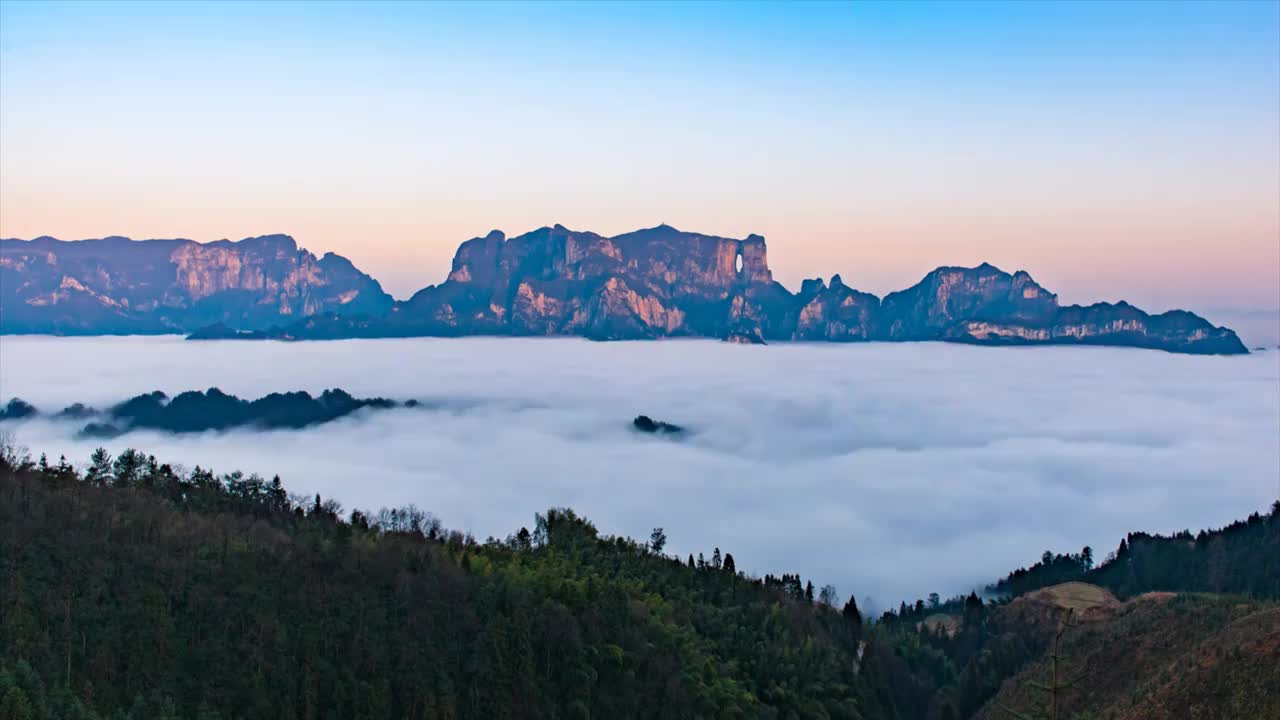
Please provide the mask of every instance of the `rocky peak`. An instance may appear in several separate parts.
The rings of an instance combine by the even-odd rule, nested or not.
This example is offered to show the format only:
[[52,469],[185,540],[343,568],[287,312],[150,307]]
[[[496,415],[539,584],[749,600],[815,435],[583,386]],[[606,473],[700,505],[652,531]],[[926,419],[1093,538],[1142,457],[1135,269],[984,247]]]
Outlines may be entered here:
[[502,231],[492,230],[486,236],[473,238],[462,243],[458,248],[453,259],[452,266],[448,279],[457,282],[490,282],[496,269],[498,256],[506,239]]
[[237,241],[223,240],[205,245],[198,243],[191,242],[189,247],[225,247],[233,253],[239,255],[251,255],[277,259],[286,261],[299,253],[299,249],[296,240],[287,234],[270,234],[247,238]]
[[765,239],[761,236],[752,234],[739,245],[738,251],[742,259],[742,268],[738,278],[748,283],[768,284],[773,282],[772,273],[768,267],[766,246]]
[[986,262],[974,268],[941,267],[928,274],[920,283],[906,290],[889,294],[883,301],[885,329],[893,339],[930,339],[957,321],[966,319],[1009,318],[1024,322],[1048,322],[1057,310],[1057,297],[1044,291],[1025,271],[1013,276]]
[[249,246],[256,245],[272,247],[282,247],[290,249],[296,249],[297,245],[296,240],[288,234],[276,233],[246,238],[238,241],[227,241],[236,244]]
[[393,303],[374,280],[332,252],[318,260],[285,234],[203,244],[179,240],[0,241],[0,332],[162,332],[223,323],[211,336],[305,338],[481,334],[567,334],[609,340],[688,336],[743,340],[868,341],[933,340],[989,344],[1035,343],[1120,345],[1199,353],[1245,353],[1236,334],[1182,310],[1151,316],[1125,302],[1063,307],[1024,270],[1011,275],[986,262],[971,268],[948,266],[935,269],[910,288],[879,298],[846,285],[840,275],[804,280],[797,295],[772,280],[763,236],[735,239],[682,231],[665,224],[609,238],[557,224],[510,238],[495,230],[460,244],[445,282],[422,289],[405,303]]
[[804,303],[799,312],[793,334],[795,339],[806,340],[863,341],[873,339],[878,335],[878,313],[880,302],[876,296],[855,290],[845,285],[840,275],[836,274],[831,277],[830,286],[823,286],[820,279],[805,282],[813,294],[805,294],[803,285],[799,299]]
[[803,279],[799,295],[800,297],[809,298],[826,289],[825,283],[822,278]]
[[1057,300],[1056,294],[1050,293],[1041,286],[1024,270],[1018,270],[1011,278],[1011,289],[1013,294],[1025,300],[1044,298],[1049,300],[1056,304]]
[[460,247],[448,280],[395,307],[379,325],[353,322],[300,323],[285,330],[285,337],[339,337],[348,332],[361,335],[568,334],[604,340],[688,336],[720,338],[735,342],[804,341],[933,340],[988,344],[1040,343],[1121,345],[1200,353],[1236,353],[1246,351],[1235,334],[1187,313],[1150,316],[1126,304],[1060,308],[1055,295],[1039,286],[1025,270],[1011,275],[987,262],[972,268],[948,266],[933,270],[914,286],[881,299],[847,286],[840,275],[805,280],[796,296],[771,279],[764,238],[754,234],[741,240],[681,231],[666,224],[609,238],[557,224],[506,240],[500,232],[467,241]]
[[0,263],[0,301],[4,308],[4,332],[95,333],[190,331],[219,321],[237,329],[263,329],[321,312],[383,315],[393,302],[374,279],[358,271],[347,259],[330,253],[321,259],[299,247],[289,235],[277,234],[204,243],[184,239],[134,240],[118,236],[80,241],[60,241],[49,237],[30,241],[3,240],[4,259]]

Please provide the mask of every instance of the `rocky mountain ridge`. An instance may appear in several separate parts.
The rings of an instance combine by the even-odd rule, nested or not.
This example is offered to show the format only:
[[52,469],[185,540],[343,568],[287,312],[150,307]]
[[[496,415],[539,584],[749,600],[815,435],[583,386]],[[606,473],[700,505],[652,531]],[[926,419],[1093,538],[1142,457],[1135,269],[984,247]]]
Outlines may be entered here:
[[374,279],[356,269],[346,258],[330,253],[318,258],[286,235],[270,235],[239,240],[202,243],[184,239],[134,240],[118,236],[68,242],[45,236],[29,241],[0,239],[0,333],[135,334],[186,332],[217,322],[246,329],[263,329],[319,313],[383,315],[394,302]]
[[[175,297],[192,299],[179,319],[161,327],[192,329],[194,319],[209,316],[195,338],[326,339],[356,337],[495,335],[571,335],[603,340],[702,336],[751,343],[782,341],[943,341],[985,344],[1085,344],[1142,347],[1197,354],[1234,354],[1248,352],[1235,333],[1182,310],[1150,315],[1125,302],[1064,306],[1024,271],[1009,274],[987,263],[973,268],[939,267],[912,287],[880,297],[848,287],[841,278],[806,280],[795,294],[773,280],[763,236],[734,239],[680,231],[666,224],[609,238],[556,225],[509,238],[497,230],[460,244],[444,282],[424,288],[404,302],[392,302],[374,281],[335,254],[317,261],[289,239],[285,256],[295,252],[299,260],[269,275],[250,260],[248,274],[225,253],[252,240],[204,246],[188,241],[148,241],[186,244],[167,255]],[[49,240],[0,241],[0,273],[23,292],[0,291],[0,331],[35,332],[12,320],[60,293],[116,310],[127,300],[110,295],[111,281],[90,285],[77,274],[48,273],[37,257]],[[91,320],[108,312],[100,307],[75,324],[45,332],[114,332]],[[200,313],[207,302],[221,311]]]

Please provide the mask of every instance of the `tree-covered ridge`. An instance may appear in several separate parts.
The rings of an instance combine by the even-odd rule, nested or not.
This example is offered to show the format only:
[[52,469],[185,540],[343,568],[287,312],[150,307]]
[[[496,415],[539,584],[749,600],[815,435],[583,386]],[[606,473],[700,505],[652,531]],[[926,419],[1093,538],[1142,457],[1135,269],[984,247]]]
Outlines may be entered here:
[[[730,552],[669,557],[661,527],[645,542],[601,534],[573,510],[553,508],[504,539],[475,540],[413,506],[345,513],[335,501],[289,495],[278,478],[175,468],[128,449],[115,457],[99,449],[84,469],[18,455],[0,441],[0,720],[43,718],[296,718],[844,718],[938,720],[999,716],[992,703],[1029,704],[1017,683],[1031,683],[1045,667],[1047,647],[1062,616],[1058,588],[993,602],[972,595],[907,602],[867,625],[852,598],[841,607],[834,591],[792,573],[746,577]],[[1175,703],[1232,719],[1272,705],[1254,697],[1280,670],[1280,624],[1275,603],[1264,602],[1280,512],[1272,511],[1197,538],[1130,535],[1115,559],[1086,571],[1092,551],[1047,558],[1042,567],[1115,574],[1118,587],[1194,590],[1205,576],[1248,595],[1170,602],[1168,614],[1142,609],[1152,595],[1116,602],[1064,639],[1069,648],[1126,668],[1160,699],[1139,718]],[[1124,678],[1080,699],[1088,716],[1130,718]],[[1197,629],[1196,643],[1166,641],[1191,621]],[[1215,548],[1203,575],[1194,554],[1200,544]],[[1158,603],[1185,597],[1157,593]]]
[[[134,429],[152,429],[178,433],[228,429],[249,426],[262,429],[296,429],[332,421],[364,409],[387,409],[397,407],[415,407],[419,404],[415,399],[402,403],[381,397],[357,398],[339,388],[329,389],[314,397],[305,391],[275,392],[253,400],[245,400],[214,387],[204,391],[185,391],[171,398],[159,390],[135,396],[100,412],[79,402],[60,411],[55,417],[67,419],[93,419],[81,429],[81,436],[101,438],[114,437]],[[18,398],[12,398],[0,413],[0,420],[29,418],[39,413],[34,407]]]
[[[937,594],[884,613],[875,629],[881,674],[889,685],[890,702],[902,716],[938,720],[1015,717],[991,704],[1036,699],[1036,694],[1016,684],[1040,682],[1053,629],[1064,619],[1060,608],[1033,598],[1032,592],[1067,582],[1086,582],[1112,591],[1120,598],[1144,598],[1153,591],[1176,599],[1167,610],[1145,607],[1139,599],[1124,604],[1114,621],[1083,625],[1065,636],[1071,651],[1105,659],[1107,667],[1124,666],[1120,686],[1094,687],[1073,700],[1085,717],[1128,717],[1130,697],[1124,687],[1136,692],[1139,684],[1170,696],[1170,685],[1195,686],[1180,697],[1211,717],[1252,718],[1257,707],[1280,708],[1274,703],[1259,703],[1256,688],[1267,686],[1261,678],[1280,678],[1280,655],[1256,646],[1248,632],[1223,639],[1215,634],[1244,619],[1267,632],[1262,645],[1280,639],[1280,630],[1275,630],[1275,603],[1256,602],[1280,597],[1280,508],[1278,501],[1267,515],[1255,513],[1222,529],[1164,536],[1131,532],[1099,567],[1094,567],[1092,548],[1065,554],[1046,553],[1029,569],[1019,569],[987,589],[1001,599],[984,603],[975,593],[942,601]],[[1163,717],[1148,701],[1133,718]],[[1193,671],[1192,663],[1217,664],[1217,671]],[[1180,632],[1180,646],[1161,639]],[[1199,634],[1189,643],[1191,621]],[[1239,663],[1234,667],[1219,661],[1225,656]],[[1222,593],[1197,598],[1193,593]],[[1248,660],[1260,653],[1265,660]]]
[[1100,566],[1094,567],[1092,549],[1086,546],[1080,553],[1058,554],[1046,551],[1038,563],[1015,571],[990,587],[989,592],[1014,597],[1058,583],[1079,580],[1107,588],[1123,599],[1148,591],[1181,591],[1243,594],[1267,598],[1280,598],[1280,500],[1276,500],[1268,514],[1253,513],[1246,519],[1215,530],[1184,531],[1168,536],[1140,532],[1130,533]]
[[[1222,720],[1230,718],[1255,719],[1280,718],[1280,607],[1243,596],[1188,593],[1155,593],[1141,595],[1121,605],[1106,622],[1080,622],[1062,635],[1057,676],[1057,718],[1107,718],[1115,720]],[[976,720],[1008,720],[1015,716],[1007,710],[1014,707],[1026,717],[1043,717],[1047,698],[1044,688],[1054,675],[1048,652],[1023,668],[974,716]]]
[[570,510],[552,509],[504,540],[475,541],[411,507],[344,514],[335,501],[291,497],[278,480],[197,468],[186,474],[132,450],[113,458],[99,450],[83,473],[64,461],[31,463],[8,453],[0,461],[0,716],[18,718],[684,718],[891,718],[871,654],[858,663],[861,626],[851,615],[807,599],[789,574],[785,585],[743,577],[717,548],[709,561],[665,557],[660,530],[646,543],[604,535]]

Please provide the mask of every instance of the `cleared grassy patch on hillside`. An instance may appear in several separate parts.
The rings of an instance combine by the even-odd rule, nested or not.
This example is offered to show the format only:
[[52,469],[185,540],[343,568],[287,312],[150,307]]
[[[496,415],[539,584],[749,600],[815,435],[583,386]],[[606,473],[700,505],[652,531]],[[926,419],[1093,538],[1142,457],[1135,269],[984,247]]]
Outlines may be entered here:
[[[1074,626],[1063,635],[1059,676],[1061,686],[1059,718],[1087,717],[1108,720],[1151,720],[1170,717],[1233,720],[1280,716],[1280,622],[1280,608],[1237,596],[1162,593],[1138,597],[1112,608],[1109,616]],[[1030,714],[1044,705],[1045,693],[1032,683],[1046,684],[1052,668],[1047,652],[1008,680],[974,717],[994,720],[1010,717],[1004,707]],[[1036,593],[1096,615],[1108,605],[1092,585],[1074,588],[1047,588]],[[1101,597],[1104,603],[1089,605]]]

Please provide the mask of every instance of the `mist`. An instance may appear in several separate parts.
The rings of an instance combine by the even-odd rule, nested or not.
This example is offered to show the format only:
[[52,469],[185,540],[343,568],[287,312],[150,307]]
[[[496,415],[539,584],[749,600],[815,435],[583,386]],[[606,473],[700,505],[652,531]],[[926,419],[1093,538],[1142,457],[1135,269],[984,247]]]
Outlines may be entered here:
[[[985,348],[932,343],[739,346],[709,341],[593,342],[576,339],[467,338],[310,342],[188,342],[176,337],[68,338],[0,336],[0,402],[16,396],[51,414],[76,401],[103,408],[142,392],[217,388],[242,397],[340,387],[356,396],[422,400],[432,407],[364,413],[302,430],[177,435],[139,430],[108,441],[77,439],[80,422],[41,418],[0,424],[33,452],[83,463],[100,443],[113,453],[132,446],[174,464],[280,475],[290,491],[336,498],[349,510],[414,503],[478,538],[504,537],[550,506],[571,506],[606,532],[642,538],[661,525],[672,554],[731,552],[739,569],[754,574],[791,572],[883,605],[927,595],[965,592],[1037,559],[1046,548],[1065,553],[1089,544],[1101,560],[1128,531],[1168,532],[1220,525],[1266,508],[1280,493],[1280,352],[1234,357],[1200,357],[1115,348]],[[685,426],[691,432],[679,440],[636,433],[629,426],[638,413]]]

